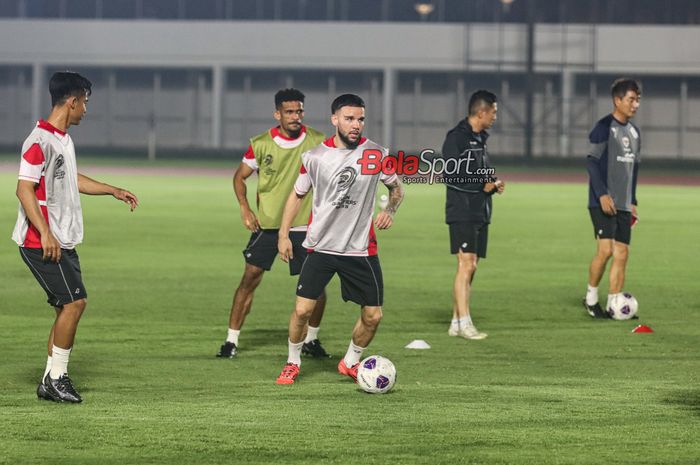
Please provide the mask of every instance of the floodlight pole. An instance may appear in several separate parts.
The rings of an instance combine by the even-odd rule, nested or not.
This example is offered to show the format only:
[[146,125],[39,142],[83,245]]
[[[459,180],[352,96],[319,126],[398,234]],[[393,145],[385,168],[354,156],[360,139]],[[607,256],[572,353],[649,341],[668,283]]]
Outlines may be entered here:
[[390,149],[390,153],[393,149],[394,139],[394,123],[395,119],[394,114],[394,104],[397,82],[397,70],[388,67],[384,69],[383,88],[383,137],[382,144]]
[[212,71],[212,96],[211,118],[212,122],[211,127],[211,148],[218,149],[222,147],[223,135],[223,99],[226,82],[225,70],[223,65],[218,64],[213,66]]
[[45,66],[41,63],[35,62],[32,66],[32,79],[31,102],[31,112],[33,121],[38,121],[42,115],[42,98],[44,87],[44,74],[46,70]]
[[526,83],[526,100],[525,104],[526,108],[525,123],[525,158],[529,160],[533,158],[533,135],[534,127],[533,123],[534,115],[535,70],[534,69],[534,57],[535,15],[535,0],[528,0],[527,9],[527,60]]

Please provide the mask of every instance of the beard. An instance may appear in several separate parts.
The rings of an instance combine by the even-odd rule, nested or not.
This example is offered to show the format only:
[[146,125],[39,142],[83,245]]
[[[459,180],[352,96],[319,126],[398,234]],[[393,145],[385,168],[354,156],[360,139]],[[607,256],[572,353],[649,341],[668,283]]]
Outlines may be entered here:
[[358,135],[356,141],[351,141],[349,138],[347,133],[344,134],[342,131],[338,130],[338,136],[339,138],[344,144],[348,149],[354,149],[358,146],[362,136],[362,135],[361,131]]
[[284,127],[285,130],[289,135],[292,139],[294,139],[298,138],[301,133],[302,128],[302,124],[300,122],[297,126],[295,124],[296,128],[293,128],[288,126]]

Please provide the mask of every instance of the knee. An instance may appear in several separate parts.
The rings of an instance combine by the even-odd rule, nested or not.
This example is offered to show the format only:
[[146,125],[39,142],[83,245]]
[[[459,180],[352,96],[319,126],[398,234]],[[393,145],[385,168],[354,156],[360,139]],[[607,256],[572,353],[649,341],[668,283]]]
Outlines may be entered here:
[[260,283],[264,270],[260,269],[246,269],[240,283],[240,288],[250,292],[254,291]]
[[613,248],[614,247],[605,245],[598,248],[597,256],[601,259],[605,260],[607,261],[612,255],[613,257]]
[[473,260],[464,260],[459,262],[458,273],[468,278],[474,275],[477,269],[477,262]]
[[294,312],[297,319],[304,321],[308,320],[313,312],[315,306],[296,305]]
[[376,307],[376,309],[368,310],[363,311],[362,318],[363,324],[368,327],[375,328],[379,325],[382,319],[382,314],[381,307]]
[[63,306],[62,313],[67,313],[76,317],[80,318],[85,309],[87,305],[87,299],[81,299],[68,304]]
[[624,246],[618,246],[614,248],[613,255],[613,259],[617,261],[619,261],[626,262],[628,257],[628,247]]
[[75,302],[74,302],[79,312],[81,313],[86,309],[87,303],[87,299],[81,299]]

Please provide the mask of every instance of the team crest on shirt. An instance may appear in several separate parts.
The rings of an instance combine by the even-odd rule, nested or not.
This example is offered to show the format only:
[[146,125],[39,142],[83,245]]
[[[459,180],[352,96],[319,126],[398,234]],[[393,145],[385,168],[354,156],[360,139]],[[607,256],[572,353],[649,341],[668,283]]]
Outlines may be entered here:
[[65,176],[65,171],[63,168],[64,163],[65,163],[63,154],[59,154],[57,158],[55,163],[54,174],[54,179],[63,179]]
[[262,160],[262,164],[264,168],[264,173],[269,176],[275,175],[276,171],[276,170],[272,169],[271,165],[272,166],[274,159],[272,154],[268,154],[264,156]]
[[341,172],[336,175],[337,189],[340,193],[340,191],[348,190],[354,183],[357,177],[357,171],[352,167],[345,167]]
[[622,136],[622,143],[625,148],[629,148],[630,146],[630,140],[628,137],[624,136],[623,138]]

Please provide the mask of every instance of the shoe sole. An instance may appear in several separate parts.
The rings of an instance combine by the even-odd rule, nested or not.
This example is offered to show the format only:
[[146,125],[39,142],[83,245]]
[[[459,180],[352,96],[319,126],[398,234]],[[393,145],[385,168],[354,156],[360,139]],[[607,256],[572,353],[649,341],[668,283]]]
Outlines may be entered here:
[[488,336],[487,334],[483,334],[482,332],[482,335],[471,337],[465,336],[461,336],[465,339],[470,340],[483,340],[487,338]]
[[481,333],[481,335],[473,337],[470,337],[461,335],[457,332],[453,333],[452,331],[448,330],[448,336],[452,337],[456,337],[459,336],[465,339],[472,340],[482,340],[487,338],[489,336],[485,333]]
[[353,376],[352,372],[348,369],[342,369],[338,368],[338,373],[344,376],[346,376],[353,380],[356,384],[357,382],[357,377],[355,376]]
[[64,403],[77,404],[82,403],[82,399],[77,401],[75,401],[64,399],[61,398],[53,395],[47,390],[45,391],[48,397],[40,398],[46,400],[48,400],[59,403]]
[[594,319],[612,319],[603,309],[603,313],[604,312],[602,316],[597,316],[589,307],[586,303],[585,298],[582,300],[582,304],[585,310],[590,317]]

